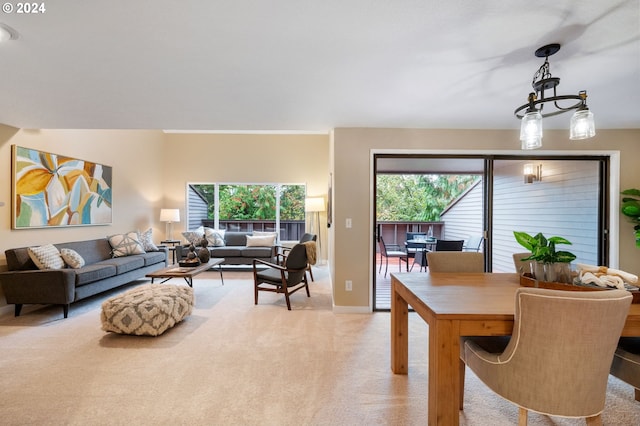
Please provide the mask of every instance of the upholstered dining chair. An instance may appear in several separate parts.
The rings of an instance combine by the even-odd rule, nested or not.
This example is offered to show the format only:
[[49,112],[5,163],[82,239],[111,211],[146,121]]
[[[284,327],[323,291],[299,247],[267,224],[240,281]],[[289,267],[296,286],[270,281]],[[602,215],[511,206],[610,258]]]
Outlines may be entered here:
[[[433,251],[462,251],[464,244],[464,240],[437,240]],[[416,264],[420,265],[420,272],[424,267],[426,271],[428,264],[427,254],[431,251],[426,249],[421,252],[416,253],[411,269],[412,270],[414,265]]]
[[[261,259],[253,259],[254,288],[255,304],[258,304],[259,291],[266,291],[284,294],[288,310],[291,310],[290,295],[301,289],[306,289],[307,297],[310,297],[310,295],[306,273],[308,264],[305,244],[295,244],[291,249],[286,257],[283,265],[268,262]],[[268,267],[263,270],[257,266]]]
[[[496,348],[487,350],[493,338],[478,338],[470,337],[461,339],[461,359],[487,386],[499,395],[519,406],[519,425],[527,425],[528,410],[550,416],[585,418],[588,425],[601,425],[601,414],[604,409],[608,376],[616,346],[627,316],[632,297],[630,293],[623,290],[591,291],[565,291],[523,287],[516,290],[514,326],[513,333],[503,350]],[[461,385],[461,403],[463,394]]]
[[388,270],[388,258],[399,258],[399,271],[401,271],[401,266],[402,262],[405,262],[408,270],[408,256],[407,252],[400,250],[388,250],[386,245],[381,235],[378,239],[380,255],[381,257],[380,261],[379,274],[381,271],[383,258],[385,262],[385,272],[384,277],[386,277]]
[[445,272],[484,272],[484,254],[479,252],[447,251],[438,252],[438,251],[426,253],[430,273]]
[[531,266],[530,261],[524,261],[521,259],[531,256],[531,252],[523,252],[521,253],[516,253],[512,254],[514,264],[516,271],[519,275],[523,275],[525,273],[531,273]]
[[640,401],[640,337],[622,337],[619,341],[618,346],[615,352],[610,371],[610,374],[626,382],[635,388],[635,400]]

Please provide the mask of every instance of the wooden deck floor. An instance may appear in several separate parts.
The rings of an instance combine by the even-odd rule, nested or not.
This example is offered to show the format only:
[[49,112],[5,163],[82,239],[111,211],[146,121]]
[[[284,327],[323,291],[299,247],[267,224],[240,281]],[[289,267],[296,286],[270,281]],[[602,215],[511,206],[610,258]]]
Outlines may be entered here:
[[[375,299],[374,310],[381,311],[390,310],[391,305],[390,296],[391,292],[390,277],[391,273],[399,271],[399,262],[402,273],[406,271],[406,264],[398,259],[393,258],[389,259],[388,271],[385,278],[385,266],[383,262],[381,272],[380,270],[380,259],[378,255],[376,260],[375,295]],[[415,265],[410,273],[424,274],[425,269],[424,267],[420,273],[419,265]],[[412,260],[411,258],[409,261],[409,266],[411,269]]]

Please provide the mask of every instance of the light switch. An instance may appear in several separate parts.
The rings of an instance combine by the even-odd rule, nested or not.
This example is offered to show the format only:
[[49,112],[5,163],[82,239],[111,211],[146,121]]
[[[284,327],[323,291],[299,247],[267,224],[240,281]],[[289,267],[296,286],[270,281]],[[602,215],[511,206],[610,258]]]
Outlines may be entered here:
[[352,219],[350,218],[346,218],[346,225],[345,223],[346,228],[352,228]]

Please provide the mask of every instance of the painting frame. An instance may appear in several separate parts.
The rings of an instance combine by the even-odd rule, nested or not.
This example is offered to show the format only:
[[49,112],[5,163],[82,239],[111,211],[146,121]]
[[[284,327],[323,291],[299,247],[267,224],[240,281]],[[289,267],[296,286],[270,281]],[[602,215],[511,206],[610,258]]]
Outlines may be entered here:
[[103,164],[16,145],[12,145],[12,229],[17,230],[85,226],[110,225],[113,221],[112,191],[113,167]]

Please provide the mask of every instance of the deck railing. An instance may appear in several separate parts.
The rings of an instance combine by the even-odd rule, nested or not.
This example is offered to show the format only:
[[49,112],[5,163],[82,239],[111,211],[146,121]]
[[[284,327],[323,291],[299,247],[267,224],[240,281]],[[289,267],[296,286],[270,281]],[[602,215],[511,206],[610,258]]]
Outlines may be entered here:
[[[269,232],[276,232],[276,220],[219,220],[219,229],[225,229],[231,231],[239,231],[250,232],[254,231]],[[305,232],[305,220],[280,220],[279,237],[280,241],[299,241],[302,236]],[[202,219],[202,226],[213,228],[215,223],[213,219]]]
[[406,238],[408,232],[429,234],[438,239],[444,238],[445,222],[436,221],[426,222],[404,221],[377,221],[377,236],[382,235],[383,238],[386,245],[396,245],[402,248],[405,246]]

